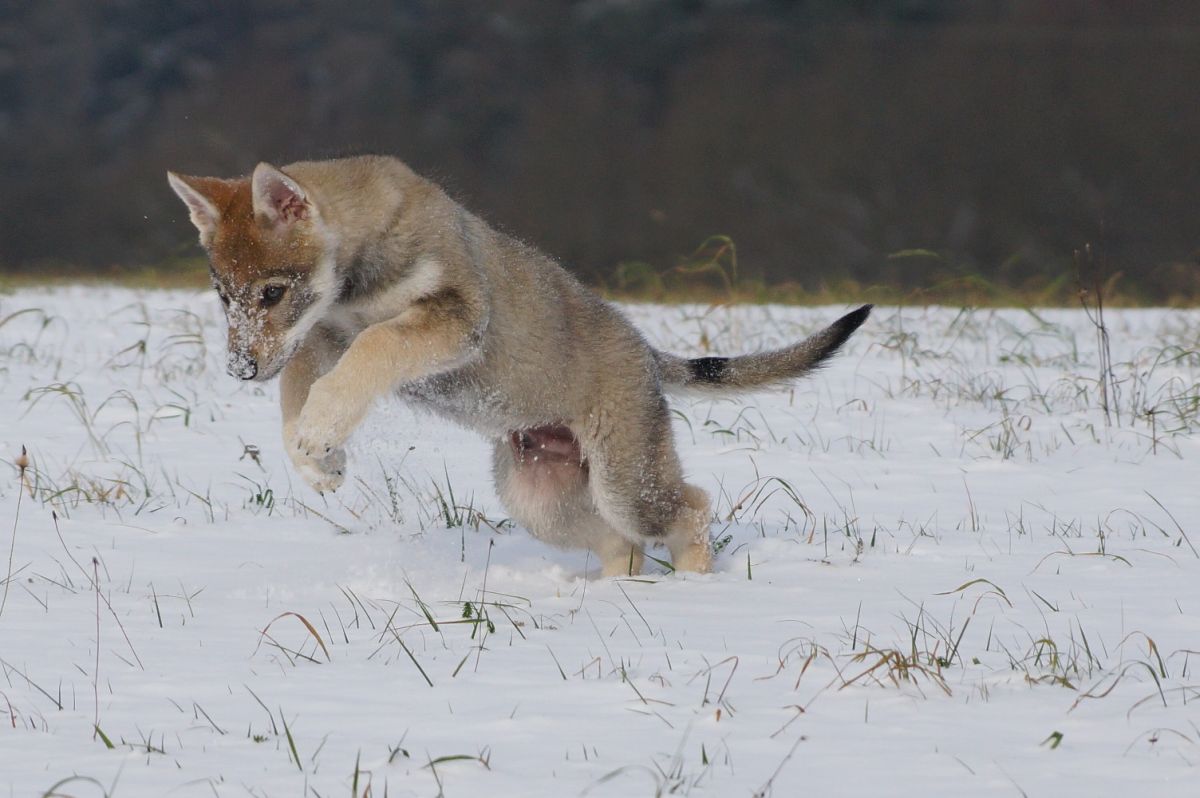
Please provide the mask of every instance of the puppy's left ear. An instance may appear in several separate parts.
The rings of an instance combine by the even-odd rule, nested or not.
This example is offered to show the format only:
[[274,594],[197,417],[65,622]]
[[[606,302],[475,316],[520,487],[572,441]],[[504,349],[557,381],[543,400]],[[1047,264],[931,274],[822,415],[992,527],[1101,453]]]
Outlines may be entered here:
[[295,180],[277,168],[267,163],[259,163],[255,169],[251,180],[253,208],[256,216],[272,226],[287,225],[314,217],[315,208],[310,197],[303,187]]

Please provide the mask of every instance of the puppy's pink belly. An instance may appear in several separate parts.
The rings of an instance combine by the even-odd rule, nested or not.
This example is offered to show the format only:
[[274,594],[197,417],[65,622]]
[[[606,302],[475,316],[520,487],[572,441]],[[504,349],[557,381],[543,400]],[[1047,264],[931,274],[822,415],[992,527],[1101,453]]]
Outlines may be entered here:
[[568,427],[557,425],[516,430],[510,433],[510,445],[519,466],[524,467],[543,465],[573,465],[578,468],[585,468],[579,442]]
[[554,501],[579,488],[586,482],[588,471],[579,443],[569,428],[557,424],[512,431],[508,437],[516,468],[516,486],[526,501],[537,503]]

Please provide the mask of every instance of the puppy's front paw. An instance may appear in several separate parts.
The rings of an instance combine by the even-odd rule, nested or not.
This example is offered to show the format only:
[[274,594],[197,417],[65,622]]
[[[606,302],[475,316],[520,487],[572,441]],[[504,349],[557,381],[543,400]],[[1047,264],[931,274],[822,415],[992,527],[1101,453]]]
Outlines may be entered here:
[[343,484],[346,471],[346,454],[344,449],[340,447],[332,448],[329,452],[318,455],[309,455],[297,445],[299,423],[285,424],[283,434],[285,449],[297,473],[317,492],[335,491]]
[[322,377],[314,383],[286,444],[291,451],[307,457],[323,458],[339,449],[363,415],[362,403],[353,397],[341,396],[332,383]]
[[346,470],[346,455],[344,450],[339,448],[320,458],[312,457],[297,452],[292,455],[292,459],[297,471],[305,481],[315,490],[322,493],[336,491],[344,482]]

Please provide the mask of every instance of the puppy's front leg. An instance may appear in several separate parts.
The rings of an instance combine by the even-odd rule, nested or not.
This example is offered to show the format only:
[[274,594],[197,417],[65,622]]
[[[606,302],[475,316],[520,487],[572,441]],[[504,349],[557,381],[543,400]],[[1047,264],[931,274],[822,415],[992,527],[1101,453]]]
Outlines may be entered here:
[[396,317],[370,326],[359,333],[331,371],[313,382],[290,443],[301,454],[320,457],[337,449],[361,421],[375,400],[400,385],[453,368],[471,356],[478,343],[470,309],[456,292],[444,292],[419,301]]
[[319,331],[314,331],[293,357],[287,363],[280,376],[280,400],[285,448],[296,470],[309,485],[319,492],[336,490],[344,481],[346,458],[344,450],[339,447],[321,457],[306,455],[291,445],[301,410],[307,399],[312,384],[326,371],[336,355]]

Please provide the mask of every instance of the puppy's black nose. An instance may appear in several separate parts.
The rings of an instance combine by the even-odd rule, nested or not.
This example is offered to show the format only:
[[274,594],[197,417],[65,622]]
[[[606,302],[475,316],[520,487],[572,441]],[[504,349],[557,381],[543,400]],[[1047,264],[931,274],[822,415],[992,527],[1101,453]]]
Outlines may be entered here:
[[227,360],[227,372],[232,376],[245,380],[252,380],[257,374],[257,364],[254,358],[244,354],[238,353],[229,353]]

